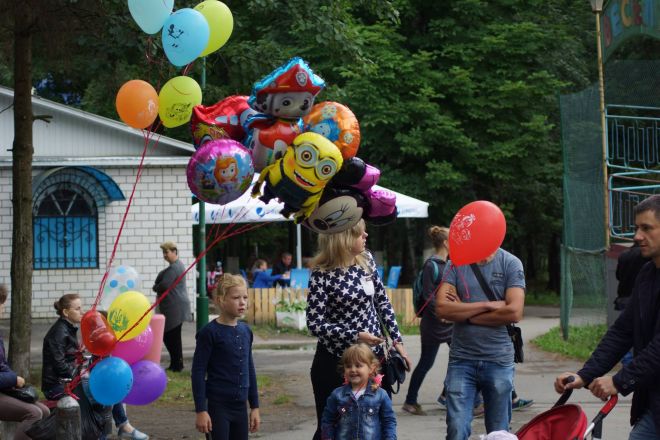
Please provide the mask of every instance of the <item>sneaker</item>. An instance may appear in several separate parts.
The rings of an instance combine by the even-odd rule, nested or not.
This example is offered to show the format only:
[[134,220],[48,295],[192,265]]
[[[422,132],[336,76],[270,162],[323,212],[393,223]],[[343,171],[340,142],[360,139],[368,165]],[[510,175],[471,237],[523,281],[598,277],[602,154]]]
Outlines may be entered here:
[[117,438],[121,439],[140,440],[148,440],[149,436],[135,428],[130,433],[123,430],[123,427],[118,429],[118,433]]
[[446,409],[447,405],[446,399],[444,396],[440,395],[437,399],[438,404],[444,409]]
[[411,404],[405,403],[402,407],[403,410],[413,415],[427,416],[426,412],[422,409],[421,405],[417,404]]
[[534,401],[533,399],[528,400],[520,398],[513,402],[512,403],[512,410],[520,410],[528,407],[532,405]]
[[473,408],[473,417],[476,418],[482,417],[484,414],[484,407],[483,403],[481,403],[479,404]]

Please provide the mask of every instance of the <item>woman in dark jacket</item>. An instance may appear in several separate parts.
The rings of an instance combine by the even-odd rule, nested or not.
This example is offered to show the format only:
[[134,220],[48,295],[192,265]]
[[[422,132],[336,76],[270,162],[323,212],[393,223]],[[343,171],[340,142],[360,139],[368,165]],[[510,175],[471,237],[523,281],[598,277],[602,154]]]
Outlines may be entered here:
[[[53,304],[59,318],[47,332],[43,342],[42,391],[48,400],[58,400],[64,396],[64,386],[60,379],[73,379],[78,373],[78,368],[82,359],[82,349],[77,338],[77,331],[83,315],[81,300],[79,294],[66,294]],[[118,438],[125,438],[137,440],[148,440],[149,436],[134,428],[128,421],[123,404],[119,403],[112,406],[112,413],[118,432]]]
[[422,291],[425,305],[421,312],[420,334],[421,338],[421,354],[419,362],[412,375],[403,410],[415,415],[426,415],[417,401],[418,392],[426,375],[433,365],[441,343],[451,344],[453,324],[440,319],[435,314],[435,292],[441,281],[448,255],[448,236],[449,230],[445,227],[433,226],[427,231],[434,248],[434,255],[425,261],[422,274],[423,286]]
[[[15,398],[6,395],[1,391],[10,388],[22,388],[25,384],[25,379],[14,372],[10,367],[6,361],[4,343],[0,335],[0,420],[5,421],[9,421],[20,422],[14,436],[15,440],[25,440],[30,439],[24,433],[33,423],[42,419],[50,414],[49,409],[39,402],[33,404],[24,402]],[[4,304],[7,298],[8,294],[6,286],[0,284],[0,317],[4,309]]]

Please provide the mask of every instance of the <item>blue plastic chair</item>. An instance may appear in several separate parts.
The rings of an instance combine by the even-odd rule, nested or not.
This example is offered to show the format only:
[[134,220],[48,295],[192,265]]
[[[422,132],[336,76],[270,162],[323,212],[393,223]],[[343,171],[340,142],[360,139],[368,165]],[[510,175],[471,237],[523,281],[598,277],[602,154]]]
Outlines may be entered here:
[[240,269],[240,273],[242,276],[246,281],[248,280],[248,276],[246,270],[244,269]]
[[401,266],[391,266],[390,269],[387,281],[387,283],[386,287],[389,288],[393,289],[397,288],[400,276],[401,270]]
[[376,269],[379,276],[379,277],[383,283],[385,282],[384,275],[384,270],[383,266],[377,266],[377,268]]
[[290,274],[290,287],[297,289],[304,289],[308,288],[310,276],[310,270],[303,268],[301,269],[291,269]]

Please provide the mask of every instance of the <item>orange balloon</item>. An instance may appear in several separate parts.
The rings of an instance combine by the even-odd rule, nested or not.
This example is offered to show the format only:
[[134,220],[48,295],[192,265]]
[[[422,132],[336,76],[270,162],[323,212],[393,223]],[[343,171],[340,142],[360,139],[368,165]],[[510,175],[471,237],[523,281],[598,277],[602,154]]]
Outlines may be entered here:
[[158,114],[159,106],[159,98],[155,89],[147,82],[140,80],[130,80],[123,85],[117,93],[116,104],[117,111],[121,119],[129,126],[139,129],[143,129],[149,127],[155,120]]
[[330,101],[324,101],[313,106],[309,114],[303,117],[304,126],[304,130],[318,133],[330,140],[338,147],[344,159],[348,159],[355,156],[359,147],[360,141],[360,132],[358,120],[349,108],[339,103]]

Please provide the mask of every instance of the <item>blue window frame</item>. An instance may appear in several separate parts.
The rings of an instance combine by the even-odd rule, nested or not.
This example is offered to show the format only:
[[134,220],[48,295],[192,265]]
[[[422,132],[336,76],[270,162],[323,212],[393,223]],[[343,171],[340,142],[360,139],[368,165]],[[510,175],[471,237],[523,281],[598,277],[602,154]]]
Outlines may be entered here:
[[98,268],[98,211],[94,198],[82,187],[70,182],[59,182],[47,187],[40,194],[33,211],[34,270],[47,269]]

